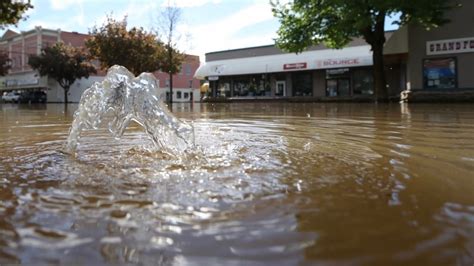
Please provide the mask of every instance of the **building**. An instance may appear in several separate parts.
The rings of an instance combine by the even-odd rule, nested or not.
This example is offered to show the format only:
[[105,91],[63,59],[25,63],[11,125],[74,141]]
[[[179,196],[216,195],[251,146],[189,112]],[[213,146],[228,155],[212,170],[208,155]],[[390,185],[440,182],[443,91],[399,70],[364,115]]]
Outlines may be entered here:
[[[344,100],[372,99],[374,91],[372,72],[373,61],[370,46],[362,39],[358,38],[351,41],[345,48],[337,50],[328,48],[322,45],[311,47],[306,51],[299,54],[285,53],[273,45],[206,53],[205,63],[196,71],[196,77],[209,81],[210,85],[209,97],[224,97],[234,99],[277,99]],[[462,95],[467,91],[474,92],[474,75],[470,74],[474,65],[474,28],[466,25],[474,25],[474,1],[464,0],[462,7],[448,11],[447,16],[452,22],[436,29],[427,31],[416,25],[405,26],[395,31],[386,32],[386,42],[384,51],[385,69],[389,96],[398,100],[402,91],[412,95],[453,95],[457,94]]]
[[[200,81],[194,77],[195,71],[199,68],[200,64],[199,56],[193,55],[186,55],[183,64],[182,64],[180,72],[173,76],[173,102],[191,102],[200,101],[201,94],[200,91]],[[169,78],[169,74],[161,71],[157,71],[155,75],[159,80],[159,85],[161,93],[166,93],[166,99],[169,99],[169,89],[170,85]]]
[[[41,90],[46,92],[48,102],[64,102],[64,94],[63,90],[56,81],[47,77],[42,77],[28,65],[28,59],[30,55],[39,55],[42,49],[60,42],[76,47],[84,47],[86,40],[91,37],[90,35],[67,31],[44,29],[36,26],[34,30],[18,33],[10,30],[6,31],[0,39],[0,51],[7,52],[11,61],[11,68],[6,76],[0,78],[0,92],[5,91],[20,90]],[[187,55],[184,63],[182,72],[173,76],[174,86],[174,98],[176,102],[181,102],[198,101],[200,97],[199,80],[193,78],[194,73],[199,66],[199,56]],[[78,80],[71,86],[68,97],[70,102],[79,102],[82,93],[96,81],[102,81],[105,75],[104,71],[98,71],[96,75],[92,74],[88,79],[82,79]],[[169,87],[168,75],[160,72],[154,72],[155,76],[159,79],[160,94],[165,94]]]

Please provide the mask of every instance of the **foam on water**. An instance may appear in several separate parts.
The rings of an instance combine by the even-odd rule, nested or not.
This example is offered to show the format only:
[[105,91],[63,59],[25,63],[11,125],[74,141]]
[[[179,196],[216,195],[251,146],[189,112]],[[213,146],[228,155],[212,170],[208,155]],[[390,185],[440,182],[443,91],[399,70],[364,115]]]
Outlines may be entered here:
[[121,137],[129,124],[132,120],[141,125],[152,140],[156,149],[174,155],[180,155],[190,148],[194,147],[194,128],[189,124],[181,121],[168,111],[167,107],[157,95],[157,81],[151,73],[143,73],[136,77],[124,67],[116,65],[109,69],[105,78],[102,82],[96,82],[83,93],[71,127],[66,147],[67,152],[74,153],[77,149],[82,131],[99,128],[104,121],[108,121],[108,128],[111,134],[117,138]]

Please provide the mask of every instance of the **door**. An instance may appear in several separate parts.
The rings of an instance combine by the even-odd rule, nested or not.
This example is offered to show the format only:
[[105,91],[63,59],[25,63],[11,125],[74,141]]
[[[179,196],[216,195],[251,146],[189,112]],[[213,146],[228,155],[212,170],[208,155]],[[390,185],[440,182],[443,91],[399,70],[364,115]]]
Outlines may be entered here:
[[328,79],[326,83],[326,96],[332,97],[337,96],[350,96],[350,79],[346,78],[339,78],[337,79]]
[[286,96],[286,81],[277,81],[276,84],[275,96]]

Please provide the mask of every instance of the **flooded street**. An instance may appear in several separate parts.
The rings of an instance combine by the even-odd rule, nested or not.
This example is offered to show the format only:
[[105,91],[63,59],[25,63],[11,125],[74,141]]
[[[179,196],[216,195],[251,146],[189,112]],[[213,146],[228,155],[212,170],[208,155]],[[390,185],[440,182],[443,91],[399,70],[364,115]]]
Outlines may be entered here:
[[0,263],[87,265],[107,264],[182,265],[473,265],[474,256],[474,109],[472,104],[440,105],[285,103],[238,103],[234,104],[214,104],[174,105],[173,114],[194,125],[196,149],[179,158],[165,153],[150,151],[151,141],[141,127],[135,123],[118,141],[103,129],[84,133],[75,156],[65,153],[64,146],[77,105],[70,105],[66,113],[61,104],[35,105],[0,104]]

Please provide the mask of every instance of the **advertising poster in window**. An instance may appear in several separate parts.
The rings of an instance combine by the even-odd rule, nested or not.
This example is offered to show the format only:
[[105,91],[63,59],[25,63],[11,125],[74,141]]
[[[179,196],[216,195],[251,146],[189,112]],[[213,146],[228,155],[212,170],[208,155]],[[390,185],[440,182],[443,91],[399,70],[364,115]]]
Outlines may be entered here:
[[442,59],[428,59],[424,60],[423,65],[424,83],[424,87],[428,89],[450,89],[456,87],[456,62],[454,58],[444,58]]

